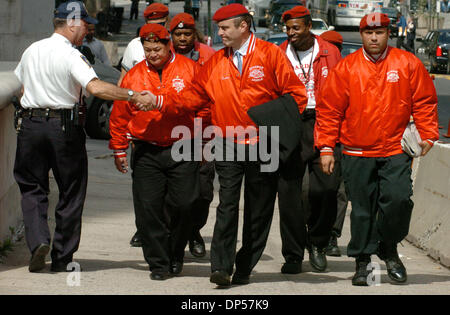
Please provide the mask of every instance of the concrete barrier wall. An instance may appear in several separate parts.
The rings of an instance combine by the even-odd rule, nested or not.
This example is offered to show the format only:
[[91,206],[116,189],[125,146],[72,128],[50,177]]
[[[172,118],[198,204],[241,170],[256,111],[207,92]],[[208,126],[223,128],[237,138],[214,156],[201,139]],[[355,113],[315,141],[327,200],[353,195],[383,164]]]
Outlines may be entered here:
[[409,234],[406,239],[421,249],[426,251],[428,255],[435,259],[440,261],[444,266],[450,267],[450,144],[435,144],[434,148],[430,151],[428,155],[419,159],[415,162],[413,176],[415,179],[413,200],[415,204],[412,216]]
[[[10,235],[9,227],[17,228],[20,224],[22,220],[22,214],[20,204],[20,193],[13,176],[13,171],[16,147],[16,140],[17,138],[13,123],[14,107],[9,103],[13,95],[19,95],[20,91],[20,84],[12,72],[0,72],[0,164],[0,242]],[[0,63],[0,69],[6,65]],[[11,68],[8,64],[7,68]]]

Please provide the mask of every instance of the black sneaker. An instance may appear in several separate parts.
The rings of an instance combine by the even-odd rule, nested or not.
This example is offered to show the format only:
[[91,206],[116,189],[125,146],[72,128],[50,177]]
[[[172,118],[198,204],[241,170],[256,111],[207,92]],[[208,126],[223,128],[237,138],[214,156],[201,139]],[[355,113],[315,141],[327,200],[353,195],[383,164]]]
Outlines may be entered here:
[[367,281],[369,276],[371,272],[372,271],[368,270],[368,266],[371,262],[371,260],[370,255],[362,255],[356,258],[356,271],[352,279],[352,285],[357,286],[369,286],[368,282]]
[[332,236],[326,249],[326,255],[329,256],[339,257],[341,256],[341,252],[338,246],[337,239],[337,237],[336,236]]

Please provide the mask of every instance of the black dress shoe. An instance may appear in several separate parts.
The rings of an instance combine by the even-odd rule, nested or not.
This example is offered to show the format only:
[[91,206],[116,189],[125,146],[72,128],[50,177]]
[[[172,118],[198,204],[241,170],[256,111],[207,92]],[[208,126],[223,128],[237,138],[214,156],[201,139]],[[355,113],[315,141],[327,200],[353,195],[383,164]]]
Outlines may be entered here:
[[325,271],[327,267],[327,261],[324,248],[319,248],[313,245],[312,244],[309,253],[309,260],[311,265],[316,271],[321,272]]
[[399,257],[396,244],[386,244],[381,242],[379,246],[379,251],[378,256],[384,261],[386,265],[388,275],[390,279],[397,283],[405,283],[407,280],[407,274],[406,269]]
[[250,283],[250,276],[248,275],[242,275],[235,273],[233,276],[231,284],[238,285],[246,285]]
[[163,281],[169,279],[170,276],[168,272],[156,271],[152,272],[151,272],[150,276],[151,280]]
[[302,262],[300,261],[288,261],[284,263],[281,269],[281,273],[286,274],[298,274],[302,272]]
[[183,268],[183,262],[172,262],[170,268],[170,273],[174,275],[177,275],[181,273]]
[[367,269],[368,266],[371,261],[370,255],[362,255],[356,258],[356,271],[352,279],[352,285],[357,286],[369,286],[368,282],[367,281],[368,277],[371,272],[371,271]]
[[133,247],[142,247],[142,242],[140,237],[137,231],[133,236],[131,240],[130,241],[130,245]]
[[329,256],[340,257],[341,255],[341,253],[337,243],[337,238],[336,236],[332,236],[326,249],[326,255]]
[[42,243],[34,251],[30,260],[29,267],[29,271],[32,272],[37,272],[45,268],[46,264],[45,262],[46,256],[50,250],[50,246],[47,244]]
[[206,254],[205,244],[203,239],[200,234],[199,232],[198,235],[193,239],[189,240],[189,249],[191,254],[196,257],[200,258],[205,256]]
[[218,270],[213,272],[210,277],[210,282],[213,283],[214,283],[220,286],[229,286],[231,285],[231,281],[230,276],[227,272]]

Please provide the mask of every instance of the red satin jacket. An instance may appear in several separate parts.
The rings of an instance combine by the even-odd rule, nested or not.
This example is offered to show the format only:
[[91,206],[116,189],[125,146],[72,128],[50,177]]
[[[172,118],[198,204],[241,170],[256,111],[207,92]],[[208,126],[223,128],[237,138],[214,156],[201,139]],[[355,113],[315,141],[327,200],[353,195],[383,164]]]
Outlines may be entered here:
[[348,155],[370,157],[386,157],[402,153],[401,140],[405,129],[412,115],[422,140],[435,140],[439,139],[437,109],[437,97],[434,85],[428,73],[420,60],[411,53],[389,46],[377,61],[367,54],[363,48],[343,59],[331,72],[321,91],[322,96],[316,106],[315,146],[321,150],[321,154],[328,154],[338,141],[344,145],[343,153]]

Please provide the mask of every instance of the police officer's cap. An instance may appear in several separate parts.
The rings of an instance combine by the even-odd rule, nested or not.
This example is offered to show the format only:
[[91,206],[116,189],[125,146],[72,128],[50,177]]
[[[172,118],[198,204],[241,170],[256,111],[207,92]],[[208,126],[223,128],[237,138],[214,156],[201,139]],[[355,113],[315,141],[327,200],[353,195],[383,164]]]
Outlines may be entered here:
[[66,1],[68,2],[61,3],[55,11],[53,16],[56,18],[67,19],[65,18],[72,19],[81,19],[90,24],[97,24],[98,20],[89,16],[85,6],[82,1]]

